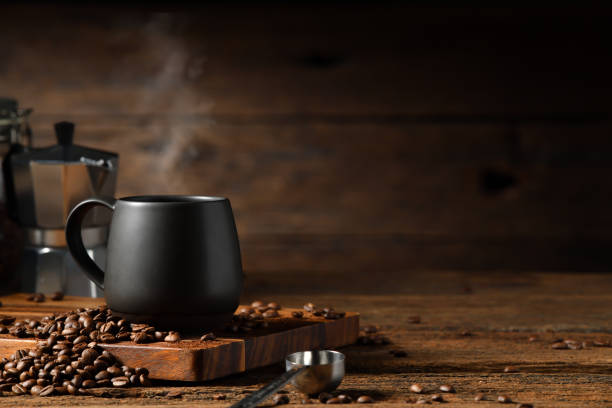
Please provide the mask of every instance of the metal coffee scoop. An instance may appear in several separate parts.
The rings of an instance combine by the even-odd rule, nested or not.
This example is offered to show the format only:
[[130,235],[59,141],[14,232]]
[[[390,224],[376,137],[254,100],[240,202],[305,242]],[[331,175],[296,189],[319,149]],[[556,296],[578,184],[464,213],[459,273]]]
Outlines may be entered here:
[[305,394],[317,394],[323,392],[328,392],[337,388],[343,379],[345,372],[345,355],[339,352],[328,350],[321,351],[306,351],[293,353],[286,357],[285,364],[287,371],[269,384],[262,388],[230,407],[231,408],[253,408],[283,387],[290,381],[301,392]]

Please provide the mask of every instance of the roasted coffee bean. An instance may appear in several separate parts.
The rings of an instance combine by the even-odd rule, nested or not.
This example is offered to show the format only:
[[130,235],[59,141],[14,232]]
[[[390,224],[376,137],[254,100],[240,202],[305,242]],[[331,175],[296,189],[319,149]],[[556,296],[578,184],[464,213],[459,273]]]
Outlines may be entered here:
[[96,381],[91,379],[86,379],[88,380],[84,380],[81,387],[86,389],[88,388],[92,388],[96,386]]
[[148,376],[149,374],[149,370],[146,368],[142,367],[138,367],[134,369],[135,373],[135,374],[139,375],[143,375]]
[[44,302],[45,300],[45,295],[42,293],[36,293],[30,295],[26,298],[28,301],[32,301],[38,303]]
[[424,391],[423,387],[419,384],[412,384],[409,388],[409,389],[411,392],[419,394],[424,392]]
[[441,394],[434,394],[430,396],[432,401],[441,402],[446,402]]
[[282,405],[287,404],[290,402],[289,397],[285,394],[275,394],[272,399],[275,406],[276,405]]
[[264,303],[262,301],[256,300],[251,303],[251,307],[254,308],[259,308],[264,306]]
[[456,392],[453,386],[452,385],[444,384],[439,387],[440,391],[448,393],[454,393]]
[[139,332],[134,335],[133,339],[133,342],[139,344],[151,342],[153,339],[153,337],[143,332]]
[[43,386],[39,385],[35,385],[31,387],[29,391],[31,395],[39,395],[43,388]]
[[169,342],[178,342],[180,339],[180,335],[178,332],[174,331],[170,331],[166,337],[165,336],[164,341]]
[[48,385],[43,388],[42,388],[38,394],[39,396],[44,397],[52,395],[54,393],[55,389],[53,385]]
[[120,368],[116,366],[111,366],[107,368],[107,372],[113,377],[118,377],[122,375],[123,374],[123,370]]
[[531,336],[528,338],[528,342],[530,342],[530,343],[538,341],[538,337],[536,336]]
[[349,396],[345,394],[341,394],[337,396],[342,402],[343,403],[350,403],[352,402],[352,398]]
[[224,400],[226,399],[226,395],[224,394],[215,394],[214,396],[213,394],[213,399],[216,400]]
[[333,395],[329,393],[325,392],[323,392],[318,395],[318,400],[322,403],[326,403],[326,401],[333,397]]
[[512,366],[506,366],[503,371],[505,372],[503,373],[513,373],[518,371],[518,369],[516,367]]
[[268,309],[276,310],[280,310],[281,308],[280,304],[279,304],[276,302],[269,302],[267,305]]
[[342,404],[343,402],[340,398],[336,397],[332,397],[332,398],[326,400],[325,404]]
[[11,388],[11,390],[14,394],[19,395],[23,395],[27,393],[28,391],[27,389],[20,384],[14,384]]
[[299,311],[293,311],[292,314],[293,317],[296,318],[303,318],[303,312]]
[[201,336],[200,340],[203,341],[211,341],[216,339],[216,336],[211,332],[212,333],[207,333]]
[[142,386],[148,387],[152,386],[152,382],[151,381],[148,377],[147,375],[142,374],[138,376],[139,380],[139,381]]
[[5,325],[9,325],[15,322],[16,318],[17,317],[12,316],[2,315],[0,315],[0,324]]
[[57,334],[53,333],[48,336],[50,337],[47,337],[47,344],[49,347],[53,347],[57,341]]
[[358,397],[356,401],[358,403],[372,403],[375,401],[370,396],[366,395],[361,395],[363,396]]
[[80,388],[82,383],[83,383],[83,379],[82,375],[78,374],[72,378],[71,382],[76,388]]
[[271,318],[278,317],[279,315],[277,311],[273,309],[272,310],[268,310],[263,313],[263,317],[266,318]]
[[21,384],[24,388],[29,389],[33,387],[33,386],[37,384],[37,381],[34,379],[28,379],[28,380],[21,382]]
[[560,350],[564,349],[568,349],[569,348],[567,344],[568,343],[562,342],[556,342],[551,345],[551,347],[554,349]]
[[86,336],[83,335],[79,336],[73,340],[73,344],[75,345],[81,343],[87,343],[89,342],[89,338]]
[[63,300],[64,296],[63,292],[58,292],[60,291],[56,292],[51,295],[51,299],[54,301],[58,301]]
[[93,348],[85,348],[81,353],[81,359],[82,357],[84,363],[88,364],[91,363],[97,359],[99,355],[97,351]]
[[423,398],[419,398],[415,403],[416,404],[430,404],[430,401]]
[[497,402],[502,403],[512,403],[511,398],[506,395],[499,395],[497,398]]
[[59,395],[64,395],[68,393],[67,391],[67,387],[65,386],[54,386],[54,394]]
[[309,302],[303,306],[303,309],[307,311],[308,312],[313,312],[316,308],[316,306],[312,303]]
[[140,384],[138,376],[136,374],[132,374],[130,375],[126,375],[126,377],[128,377],[130,384],[134,385],[136,386]]
[[112,383],[110,379],[104,379],[96,381],[97,387],[111,387],[112,385]]
[[115,387],[124,387],[128,385],[129,384],[129,380],[128,377],[122,376],[118,376],[120,377],[115,377],[111,379],[112,386]]
[[77,387],[73,386],[75,385],[71,383],[66,385],[66,389],[68,393],[73,395],[77,393]]
[[79,334],[80,330],[79,328],[73,327],[69,327],[62,330],[61,334],[65,336],[75,335]]

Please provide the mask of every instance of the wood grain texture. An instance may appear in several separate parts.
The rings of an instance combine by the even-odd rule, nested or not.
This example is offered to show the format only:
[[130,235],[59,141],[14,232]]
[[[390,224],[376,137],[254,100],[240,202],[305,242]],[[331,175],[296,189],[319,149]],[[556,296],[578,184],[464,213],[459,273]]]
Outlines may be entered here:
[[[335,348],[354,343],[359,331],[359,314],[350,312],[343,318],[336,320],[326,320],[322,317],[306,316],[302,319],[292,318],[291,313],[296,309],[280,309],[278,318],[269,319],[269,327],[257,329],[244,334],[238,334],[220,331],[216,333],[218,338],[213,341],[200,342],[199,336],[187,336],[177,343],[160,342],[137,344],[128,341],[114,344],[100,344],[111,352],[124,364],[133,367],[147,367],[152,379],[183,381],[201,381],[215,379],[280,362],[289,354],[298,351],[326,348]],[[37,304],[27,301],[25,294],[15,294],[0,298],[3,305],[0,312],[21,318],[39,318],[53,313],[73,310],[80,307],[96,306],[104,300],[73,297],[69,297],[61,301],[49,301]],[[32,348],[37,340],[14,338],[9,335],[0,335],[0,355],[6,356],[21,348]]]
[[218,194],[228,196],[234,205],[247,271],[294,268],[335,271],[381,267],[389,269],[486,269],[611,270],[612,219],[606,205],[611,199],[611,119],[612,63],[605,38],[610,37],[609,10],[569,9],[430,8],[405,4],[340,4],[310,5],[175,6],[167,10],[151,7],[96,8],[7,6],[3,9],[6,58],[0,60],[0,88],[4,95],[17,97],[23,106],[34,106],[34,133],[38,146],[52,143],[52,122],[68,119],[77,122],[76,142],[121,153],[118,196],[148,193]]
[[[480,273],[451,271],[445,272],[422,271],[408,275],[390,272],[381,274],[356,272],[351,279],[325,279],[325,274],[308,275],[274,272],[259,275],[257,284],[249,283],[244,296],[245,303],[256,299],[277,301],[288,307],[298,307],[306,301],[360,311],[362,324],[375,324],[391,338],[393,344],[380,347],[355,345],[341,349],[347,355],[347,375],[339,390],[355,396],[367,394],[375,398],[377,407],[413,406],[405,402],[418,397],[407,389],[413,383],[421,383],[429,396],[442,384],[452,384],[458,392],[444,395],[449,407],[477,407],[498,405],[494,401],[498,394],[506,394],[516,403],[530,403],[537,407],[608,407],[612,399],[612,348],[590,347],[580,350],[553,350],[549,343],[558,338],[569,338],[579,341],[596,339],[612,341],[612,281],[608,275],[583,273],[497,272]],[[29,397],[0,397],[1,406],[76,406],[99,407],[119,404],[129,407],[153,405],[168,406],[227,406],[271,380],[284,370],[280,364],[201,384],[189,385],[156,381],[154,387],[119,390],[98,390],[95,397],[52,397],[48,399]],[[292,404],[299,404],[302,396],[289,386],[287,390]],[[397,358],[388,353],[393,349],[406,350],[407,358]],[[484,392],[488,401],[474,402],[473,397],[479,392]],[[412,315],[420,315],[421,324],[411,324],[407,318]],[[213,400],[215,394],[226,394],[227,401]],[[516,366],[516,372],[504,373],[505,366]],[[347,291],[341,296],[334,292],[341,286]],[[167,396],[172,391],[181,392],[179,397]],[[527,341],[530,336],[537,336],[536,342]],[[307,296],[301,289],[314,292]]]

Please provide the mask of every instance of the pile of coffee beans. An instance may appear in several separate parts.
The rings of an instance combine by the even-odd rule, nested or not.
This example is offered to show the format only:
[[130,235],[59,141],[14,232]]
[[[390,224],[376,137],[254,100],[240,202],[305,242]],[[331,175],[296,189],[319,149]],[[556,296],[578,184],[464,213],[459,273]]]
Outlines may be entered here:
[[342,318],[347,314],[344,312],[339,312],[335,311],[333,307],[326,307],[320,308],[311,302],[304,304],[303,309],[307,312],[312,313],[312,316],[317,316],[317,317],[321,316],[326,319],[333,320]]
[[156,330],[155,327],[142,323],[132,323],[113,314],[107,306],[102,306],[98,308],[80,308],[70,312],[46,316],[40,320],[28,319],[16,322],[14,317],[0,315],[0,324],[5,326],[0,328],[0,333],[8,333],[20,338],[29,338],[46,339],[52,335],[59,336],[66,340],[76,342],[75,344],[92,341],[100,343],[113,343],[120,341],[130,340],[136,343],[147,343],[155,341],[161,341],[176,342],[180,340],[180,334],[176,332],[168,332]]
[[133,368],[121,365],[112,354],[102,348],[95,342],[78,341],[74,339],[70,340],[65,336],[52,333],[45,341],[39,342],[35,349],[18,350],[8,358],[1,358],[0,363],[0,392],[11,392],[16,395],[28,394],[42,396],[69,394],[87,395],[90,388],[107,387],[151,386],[147,368]]

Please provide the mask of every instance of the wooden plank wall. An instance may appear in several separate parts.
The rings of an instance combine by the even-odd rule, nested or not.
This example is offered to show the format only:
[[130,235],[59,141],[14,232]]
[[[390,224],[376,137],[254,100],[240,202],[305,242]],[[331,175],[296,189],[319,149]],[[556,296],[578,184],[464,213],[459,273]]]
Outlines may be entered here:
[[196,8],[135,8],[107,9],[55,7],[24,8],[3,6],[1,33],[4,40],[0,69],[0,92],[36,109],[33,122],[37,145],[52,143],[51,123],[64,119],[76,121],[78,143],[121,153],[118,195],[180,193],[229,196],[235,209],[246,271],[302,271],[335,272],[431,269],[538,269],[606,271],[612,269],[612,216],[608,208],[612,197],[610,120],[612,60],[609,53],[610,13],[603,10],[575,9],[437,9],[398,4],[214,4]]

